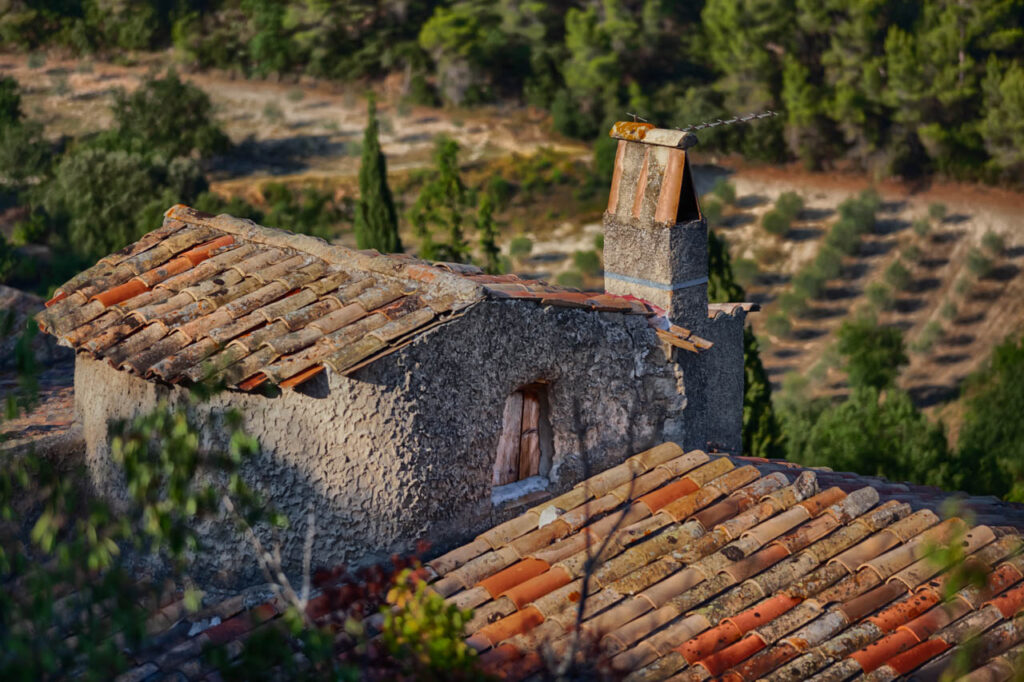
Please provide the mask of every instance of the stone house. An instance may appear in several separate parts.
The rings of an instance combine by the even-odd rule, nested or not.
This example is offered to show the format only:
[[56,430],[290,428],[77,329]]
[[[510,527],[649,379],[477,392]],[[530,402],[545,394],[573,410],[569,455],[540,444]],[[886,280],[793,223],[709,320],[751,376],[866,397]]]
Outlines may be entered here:
[[[316,564],[373,561],[428,537],[442,549],[567,489],[594,473],[622,463],[630,454],[667,440],[688,448],[739,451],[743,392],[742,331],[749,304],[707,304],[707,226],[700,210],[687,157],[693,135],[626,122],[612,128],[619,145],[605,223],[605,293],[580,292],[510,275],[489,276],[474,267],[350,249],[232,217],[208,215],[180,205],[167,210],[163,225],[65,283],[38,317],[40,327],[77,352],[75,378],[76,417],[84,430],[87,463],[97,492],[116,500],[123,493],[110,456],[108,423],[152,410],[162,401],[185,404],[188,384],[213,380],[229,388],[189,410],[207,444],[224,441],[223,414],[238,409],[245,429],[260,440],[262,453],[244,466],[248,482],[293,521],[292,528],[280,538],[286,569],[300,568],[307,511],[316,512]],[[256,571],[248,550],[225,524],[202,528],[209,543],[196,575],[215,583],[238,583]]]

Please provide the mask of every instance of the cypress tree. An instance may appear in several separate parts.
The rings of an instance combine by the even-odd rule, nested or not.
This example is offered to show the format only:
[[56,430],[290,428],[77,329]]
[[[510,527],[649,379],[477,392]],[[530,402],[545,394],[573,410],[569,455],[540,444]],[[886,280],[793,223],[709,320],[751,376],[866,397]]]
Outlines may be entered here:
[[484,269],[489,274],[501,274],[500,250],[497,244],[498,228],[493,216],[494,208],[494,200],[490,192],[484,192],[479,204],[476,226],[480,241],[480,246],[485,258]]
[[375,100],[371,94],[368,100],[368,122],[364,134],[361,165],[359,173],[360,198],[356,207],[354,228],[358,249],[375,249],[383,253],[394,253],[403,251],[399,236],[397,214],[387,179],[386,159],[381,150],[379,139],[379,126],[376,114]]

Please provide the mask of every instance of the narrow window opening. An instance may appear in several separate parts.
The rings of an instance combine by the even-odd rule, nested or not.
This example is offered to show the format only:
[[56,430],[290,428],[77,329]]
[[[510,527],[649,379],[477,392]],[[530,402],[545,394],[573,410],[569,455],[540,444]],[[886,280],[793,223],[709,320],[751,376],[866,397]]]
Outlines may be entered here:
[[502,431],[499,438],[492,483],[497,487],[539,476],[546,476],[550,470],[553,445],[553,434],[550,424],[547,385],[542,383],[534,383],[522,387],[511,394],[506,401],[504,409]]

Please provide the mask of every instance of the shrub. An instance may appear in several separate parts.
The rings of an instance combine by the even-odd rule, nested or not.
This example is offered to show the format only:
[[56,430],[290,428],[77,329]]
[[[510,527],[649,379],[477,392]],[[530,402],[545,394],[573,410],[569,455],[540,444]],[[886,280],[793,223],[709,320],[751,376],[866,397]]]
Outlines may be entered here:
[[931,223],[926,219],[920,218],[913,221],[912,228],[915,234],[921,237],[927,236],[931,230]]
[[1024,383],[1019,378],[1024,375],[1024,343],[1015,338],[1010,338],[993,350],[989,363],[967,380],[965,394],[966,409],[959,438],[960,484],[962,488],[976,494],[992,494],[1016,501],[1024,500],[1024,421],[1020,417],[1024,407]]
[[966,276],[960,276],[954,284],[954,291],[959,295],[964,295],[972,288],[972,281]]
[[583,273],[589,276],[595,276],[601,273],[602,267],[600,259],[595,251],[582,251],[576,250],[573,255],[573,261],[576,268]]
[[603,233],[597,233],[594,238],[594,246],[597,251],[603,251],[604,247],[605,237]]
[[787,317],[800,317],[806,314],[810,307],[807,298],[799,293],[791,291],[782,293],[778,300],[780,309]]
[[984,277],[991,273],[993,266],[992,260],[984,255],[978,248],[972,247],[968,252],[966,262],[968,270],[974,275],[980,278]]
[[46,55],[41,53],[36,52],[29,55],[27,62],[28,69],[38,69],[43,67],[46,63]]
[[870,304],[877,310],[891,310],[894,304],[894,297],[891,288],[882,282],[873,282],[866,288],[865,294]]
[[0,174],[0,187],[6,186],[15,190],[31,183],[33,179],[45,176],[52,158],[51,145],[43,138],[43,127],[35,121],[17,122],[6,125],[0,124],[0,166],[3,170]]
[[904,350],[902,334],[898,328],[880,326],[873,317],[864,317],[843,322],[837,333],[837,351],[844,359],[851,386],[881,389],[893,386],[901,367],[909,362]]
[[842,268],[842,254],[837,250],[827,244],[822,246],[815,257],[814,265],[819,275],[825,279],[834,279],[840,275]]
[[859,246],[861,232],[855,222],[851,219],[845,218],[841,218],[831,228],[825,239],[825,244],[844,254],[850,255],[856,252]]
[[733,273],[735,278],[740,285],[746,288],[753,284],[757,279],[760,272],[759,266],[754,260],[746,258],[738,258],[732,262]]
[[515,189],[514,185],[501,175],[492,175],[487,182],[485,192],[491,196],[497,209],[501,210],[507,207],[512,198],[515,193]]
[[768,243],[755,248],[754,253],[754,258],[759,265],[770,266],[780,262],[785,256],[785,252],[778,243]]
[[709,225],[713,226],[718,224],[720,222],[723,215],[723,207],[721,202],[717,200],[711,200],[705,203],[701,208],[705,218],[707,219]]
[[947,217],[947,208],[945,204],[936,202],[937,203],[931,203],[928,208],[928,214],[932,221],[941,222]]
[[513,258],[521,260],[529,256],[532,250],[533,244],[532,240],[524,235],[520,235],[512,239],[509,244],[509,255]]
[[906,244],[901,250],[901,258],[911,262],[915,262],[919,260],[921,256],[921,252],[920,248],[913,244]]
[[762,217],[761,223],[764,230],[770,234],[777,236],[781,236],[787,233],[790,228],[790,218],[777,209],[772,209],[765,213]]
[[163,210],[177,201],[189,202],[206,189],[205,179],[197,163],[192,159],[180,157],[164,165],[147,156],[119,151],[80,148],[64,156],[55,170],[53,179],[40,188],[41,206],[51,218],[53,231],[62,235],[75,253],[87,258],[97,258],[127,245],[158,224]]
[[[13,247],[9,244],[6,238],[0,233],[0,284],[4,283],[10,275],[14,268],[16,263],[16,258]],[[0,330],[0,336],[2,336],[2,330]]]
[[942,335],[942,327],[938,322],[933,320],[927,323],[910,347],[913,352],[921,354],[929,352]]
[[1005,250],[1005,243],[1002,236],[992,231],[987,231],[982,238],[982,247],[987,251],[994,256],[1001,256]]
[[903,264],[901,260],[897,259],[890,264],[886,269],[884,275],[885,282],[895,290],[900,291],[906,290],[909,286],[912,280],[910,272]]
[[51,83],[54,94],[61,97],[66,96],[71,93],[71,89],[67,75],[61,73],[51,78]]
[[605,193],[614,175],[614,165],[618,147],[617,141],[607,135],[599,135],[593,146],[594,160],[591,175],[590,182],[594,187],[594,191],[600,190]]
[[715,182],[710,192],[715,196],[725,205],[731,205],[735,203],[736,199],[736,193],[735,186],[724,178],[719,177]]
[[446,603],[445,599],[428,587],[424,580],[414,578],[407,568],[396,578],[394,587],[389,591],[386,606],[380,607],[384,618],[381,637],[386,648],[394,659],[403,663],[408,673],[418,679],[435,679],[462,678],[458,673],[468,673],[474,669],[476,653],[464,640],[464,629],[472,614],[472,610],[461,610],[456,605]]
[[784,337],[789,335],[792,329],[792,324],[789,318],[785,313],[779,312],[767,317],[764,324],[767,332],[773,336],[780,337]]
[[21,107],[21,99],[20,88],[17,80],[9,76],[0,76],[0,127],[6,126],[18,123],[21,119],[22,114]]
[[817,298],[823,293],[825,285],[825,279],[813,264],[812,264],[800,270],[794,277],[792,283],[793,290],[805,297],[812,299]]
[[951,320],[956,317],[958,310],[955,302],[951,301],[946,301],[942,306],[940,310],[940,315],[947,320]]
[[851,197],[842,202],[838,207],[840,218],[851,223],[858,234],[864,234],[873,230],[875,225],[875,215],[880,205],[881,201],[877,193],[872,190],[865,190],[855,197]]
[[275,101],[271,100],[265,104],[262,110],[262,115],[268,122],[275,123],[280,123],[284,117],[284,113],[279,104]]
[[787,433],[793,433],[793,426],[802,426],[806,428],[791,444],[786,458],[808,466],[827,466],[838,471],[855,471],[862,474],[887,476],[890,480],[896,480],[938,485],[946,484],[945,467],[950,459],[942,426],[933,423],[917,410],[907,392],[890,388],[883,399],[878,388],[855,388],[849,399],[837,405],[818,403],[812,406],[810,418],[798,425],[787,419]]
[[305,96],[305,92],[300,88],[296,88],[289,91],[286,96],[289,101],[293,102],[297,102],[303,100]]
[[795,192],[790,191],[780,194],[775,203],[775,208],[786,216],[791,220],[795,220],[804,208],[804,203],[800,195]]
[[559,274],[556,278],[556,283],[562,286],[571,288],[580,289],[583,287],[584,282],[582,274],[579,271],[571,270]]
[[228,150],[231,142],[214,120],[212,103],[206,93],[191,84],[182,82],[173,71],[161,78],[148,78],[132,94],[118,93],[113,104],[117,140],[106,139],[111,146],[149,154],[156,152],[169,156],[185,156],[195,153],[205,157]]

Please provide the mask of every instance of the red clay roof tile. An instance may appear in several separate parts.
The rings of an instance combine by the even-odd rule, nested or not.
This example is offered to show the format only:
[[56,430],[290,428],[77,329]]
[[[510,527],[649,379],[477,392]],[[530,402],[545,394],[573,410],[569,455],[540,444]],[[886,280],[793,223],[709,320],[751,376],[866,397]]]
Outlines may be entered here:
[[[385,256],[330,246],[311,238],[176,206],[167,212],[165,224],[118,253],[110,255],[61,286],[37,319],[42,329],[60,336],[66,344],[111,361],[115,366],[168,382],[196,381],[219,374],[241,390],[252,389],[269,380],[291,389],[326,367],[342,373],[350,372],[402,345],[428,325],[446,321],[462,309],[488,297],[530,298],[548,304],[650,316],[658,314],[651,306],[617,296],[579,292],[513,276],[488,276],[472,265],[430,264],[405,255]],[[671,340],[697,352],[711,345],[681,328],[668,327]],[[244,338],[256,325],[280,321],[296,336],[284,336],[275,327],[253,340]],[[215,355],[209,340],[221,345],[242,340],[243,349]],[[379,310],[379,324],[355,326],[360,317]],[[218,363],[209,372],[202,364],[212,356]],[[261,343],[269,343],[274,353],[257,348]],[[305,332],[306,328],[320,329],[320,335]]]
[[[965,588],[947,605],[937,602],[943,574],[914,590],[906,567],[915,565],[933,539],[953,538],[960,522],[939,523],[931,512],[907,516],[907,508],[854,490],[837,507],[825,506],[810,475],[782,489],[784,475],[777,472],[744,485],[737,494],[683,518],[648,517],[645,505],[630,504],[633,511],[614,535],[607,558],[592,578],[582,626],[584,641],[601,641],[601,662],[638,680],[661,679],[681,671],[681,679],[801,680],[823,671],[821,680],[874,671],[872,679],[890,679],[923,665],[930,676],[946,650],[961,643],[972,631],[987,629],[971,666],[980,668],[1024,636],[1024,617],[1011,621],[1024,605],[1023,558],[1011,554],[1019,546],[1014,534],[985,544],[986,528],[973,529],[976,566],[992,569],[989,589]],[[476,608],[466,641],[482,652],[481,665],[504,679],[522,679],[543,670],[540,648],[564,653],[572,637],[583,587],[580,560],[604,537],[608,537],[628,500],[607,494],[622,484],[617,470],[558,497],[555,507],[575,516],[571,525],[561,519],[537,529],[538,516],[553,500],[496,527],[479,538],[428,563],[433,589],[461,608]],[[225,610],[227,620],[200,635],[177,641],[160,660],[170,666],[193,666],[205,643],[232,641],[248,636],[251,621]],[[688,455],[656,450],[631,460],[622,471],[641,477],[658,470],[654,485],[669,487],[697,470],[666,466]],[[741,470],[717,464],[690,479],[701,487],[681,500],[714,488]],[[318,622],[332,612],[332,600],[324,593],[311,599],[306,612]],[[598,515],[589,518],[576,510],[589,505]],[[845,563],[832,560],[855,548]],[[549,556],[563,557],[548,570]],[[756,501],[766,489],[768,500]]]

